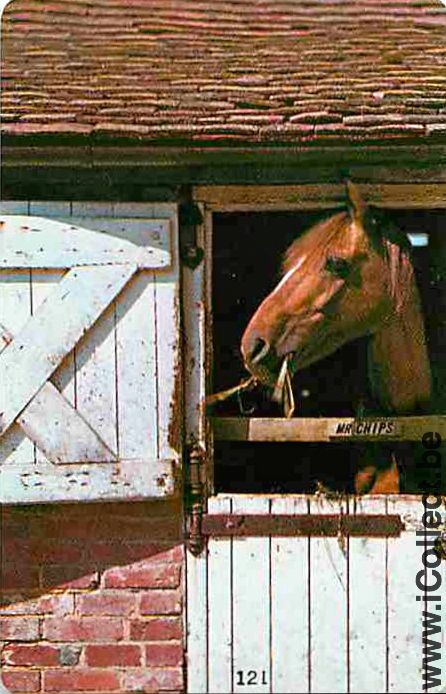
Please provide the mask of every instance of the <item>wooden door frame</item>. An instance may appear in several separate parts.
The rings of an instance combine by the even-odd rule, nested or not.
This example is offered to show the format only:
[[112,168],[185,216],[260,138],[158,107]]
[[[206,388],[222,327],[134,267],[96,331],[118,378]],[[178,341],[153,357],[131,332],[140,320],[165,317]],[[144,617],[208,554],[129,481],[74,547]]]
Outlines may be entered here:
[[[204,363],[204,374],[201,379],[202,386],[200,416],[201,443],[206,451],[203,477],[207,496],[214,495],[214,466],[213,433],[204,408],[203,399],[206,393],[212,392],[211,370],[212,358],[212,297],[213,213],[238,212],[298,211],[306,210],[332,209],[346,204],[345,183],[333,183],[287,185],[200,185],[192,187],[192,198],[201,210],[203,221],[197,232],[197,243],[204,247],[203,292],[203,314],[200,318],[200,330],[204,330],[202,350],[196,368],[202,369]],[[358,183],[359,190],[369,204],[389,209],[431,209],[446,208],[446,183],[424,183]],[[284,423],[292,427],[292,421]],[[194,401],[188,401],[189,408]],[[385,177],[388,181],[389,169]]]

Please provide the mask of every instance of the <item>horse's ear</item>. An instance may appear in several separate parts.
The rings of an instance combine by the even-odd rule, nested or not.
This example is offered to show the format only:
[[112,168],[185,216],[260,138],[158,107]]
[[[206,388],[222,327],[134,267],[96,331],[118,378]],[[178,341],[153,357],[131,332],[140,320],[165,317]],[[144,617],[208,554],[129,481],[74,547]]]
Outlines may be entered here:
[[362,197],[358,187],[351,181],[347,179],[346,184],[348,203],[351,215],[355,219],[362,220],[364,216],[367,206],[365,202]]

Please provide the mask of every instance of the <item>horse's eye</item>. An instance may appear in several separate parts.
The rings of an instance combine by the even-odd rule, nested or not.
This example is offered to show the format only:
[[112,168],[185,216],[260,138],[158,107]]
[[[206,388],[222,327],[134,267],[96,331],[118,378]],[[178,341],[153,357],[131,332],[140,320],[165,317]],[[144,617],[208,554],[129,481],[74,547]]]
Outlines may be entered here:
[[325,265],[325,269],[332,274],[343,279],[347,277],[351,269],[351,265],[349,261],[344,258],[336,256],[329,256],[326,261]]

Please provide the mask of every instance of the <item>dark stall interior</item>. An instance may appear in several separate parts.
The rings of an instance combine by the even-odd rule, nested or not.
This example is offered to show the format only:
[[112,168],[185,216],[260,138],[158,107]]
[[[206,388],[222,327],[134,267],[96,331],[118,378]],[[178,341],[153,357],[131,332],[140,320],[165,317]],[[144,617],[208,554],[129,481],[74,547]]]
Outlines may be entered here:
[[[212,294],[214,369],[212,375],[214,392],[231,387],[247,376],[239,351],[240,340],[245,327],[258,305],[279,281],[282,256],[295,238],[324,217],[333,214],[333,210],[322,211],[215,214],[213,222],[213,281]],[[313,492],[318,489],[352,492],[352,475],[358,460],[368,456],[381,457],[389,455],[388,444],[340,443],[264,443],[215,441],[215,491],[255,493]],[[427,234],[428,245],[417,245],[412,248],[413,262],[422,299],[429,352],[434,380],[434,394],[431,413],[446,412],[446,369],[442,355],[446,334],[446,243],[445,238],[446,210],[390,210],[386,213],[400,229],[410,234]],[[295,416],[355,416],[361,404],[366,415],[379,415],[369,393],[367,378],[367,337],[346,345],[330,356],[295,375],[292,383],[297,406]],[[253,391],[232,398],[213,407],[211,415],[222,416],[283,417],[278,405],[272,402],[268,390],[257,388]],[[400,449],[408,456],[408,448],[417,444],[392,443],[392,451]],[[406,485],[404,492],[420,492]]]

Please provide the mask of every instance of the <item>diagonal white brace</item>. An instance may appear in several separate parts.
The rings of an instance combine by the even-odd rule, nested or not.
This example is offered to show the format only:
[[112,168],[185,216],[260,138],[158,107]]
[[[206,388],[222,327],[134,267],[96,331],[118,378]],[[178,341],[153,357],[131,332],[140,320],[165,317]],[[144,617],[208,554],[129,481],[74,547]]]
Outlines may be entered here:
[[[17,421],[28,436],[52,463],[95,462],[112,461],[116,459],[115,455],[84,418],[52,383],[48,380],[19,416]],[[0,353],[13,341],[13,334],[0,322]]]
[[89,329],[118,294],[136,271],[137,265],[111,265],[109,266],[83,267],[70,270],[42,304],[20,332],[0,355],[0,404],[1,428],[0,435],[6,431],[84,334]]

